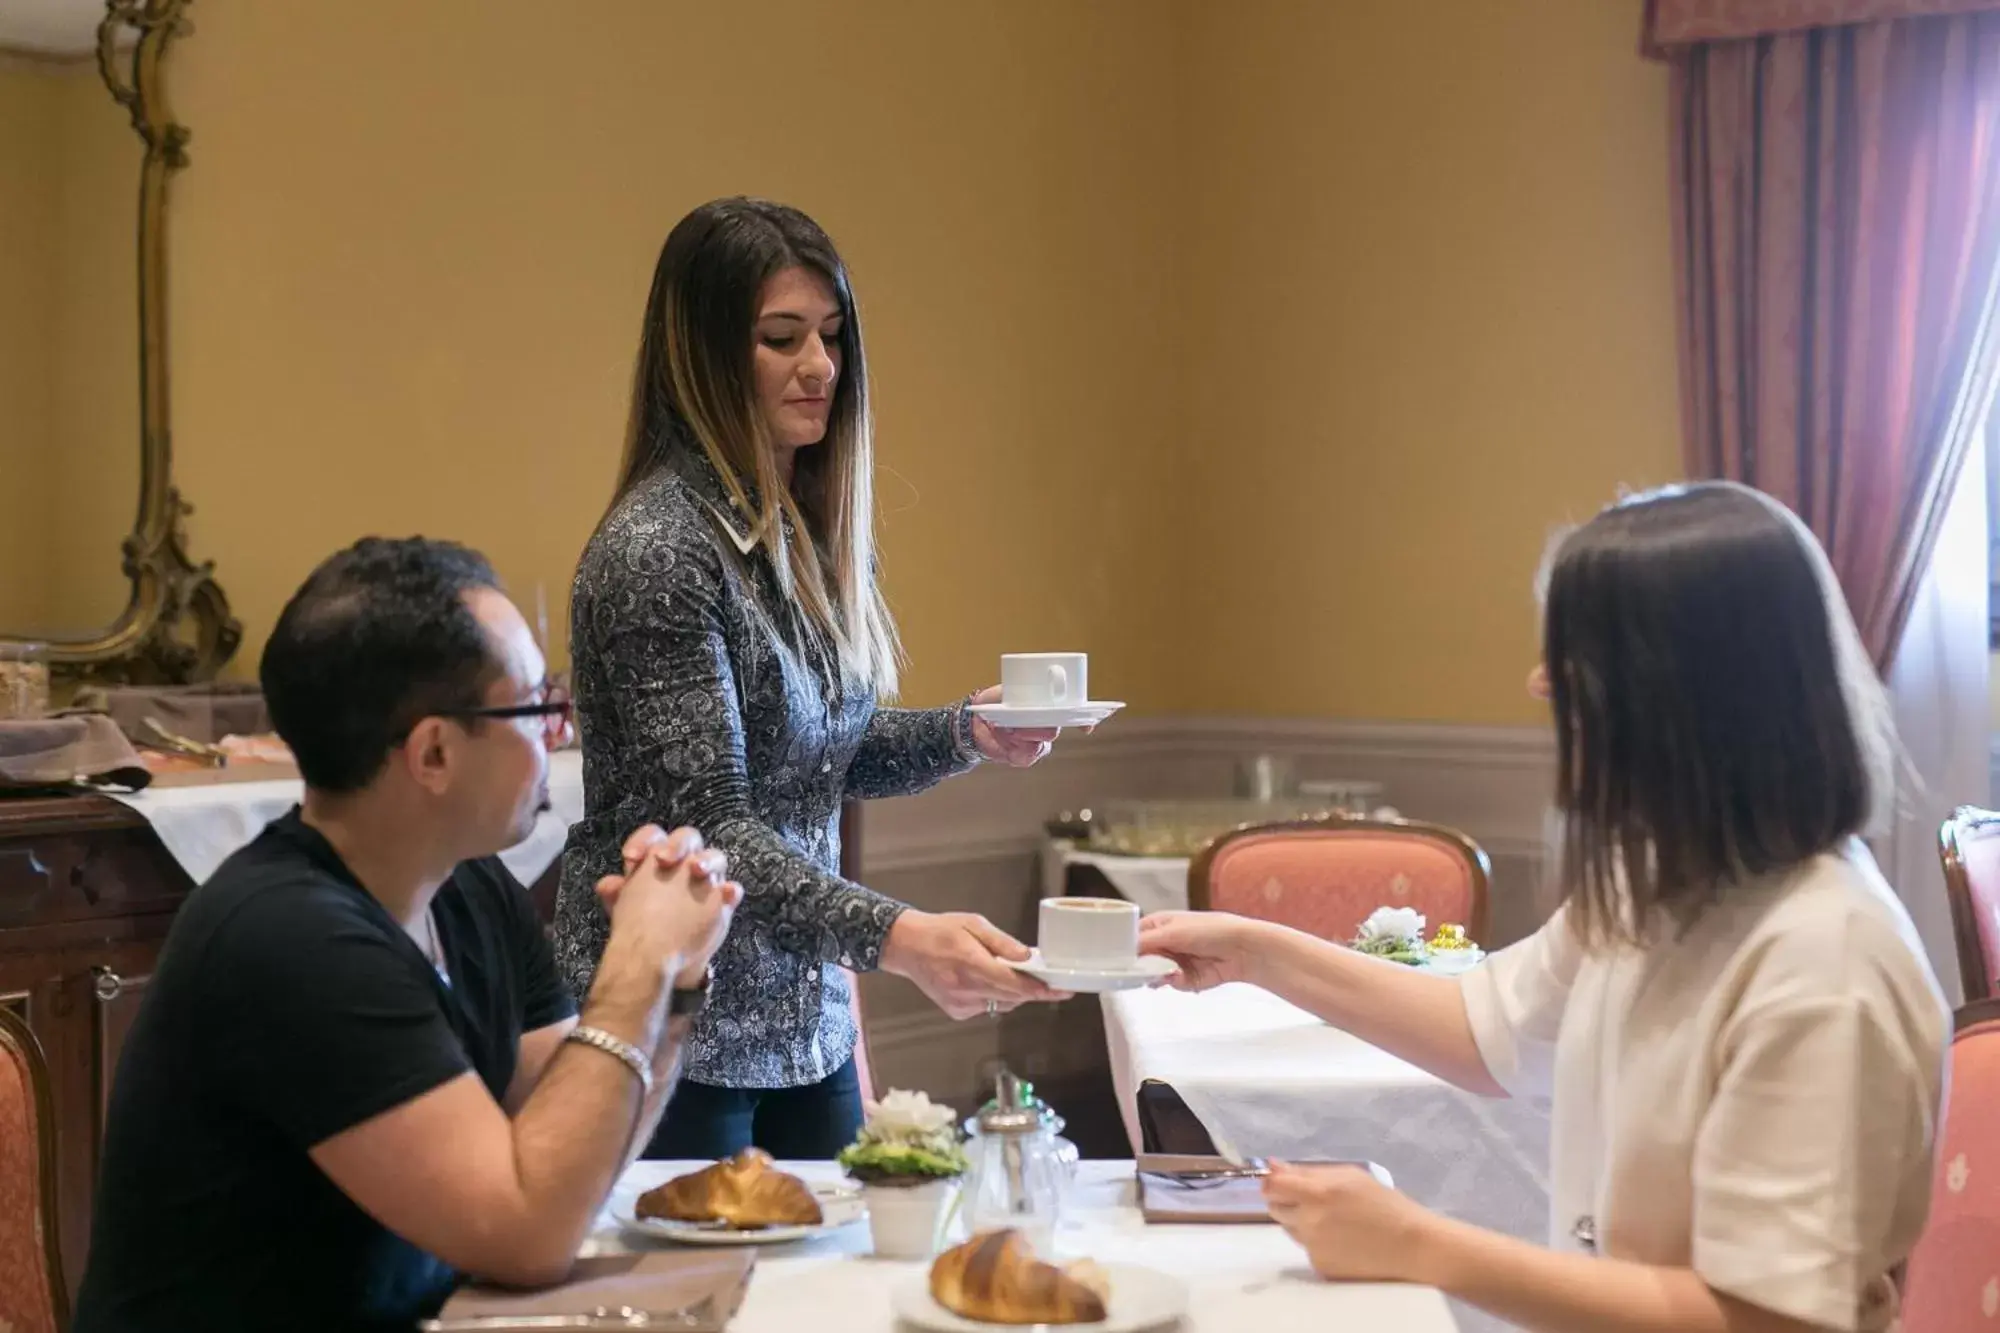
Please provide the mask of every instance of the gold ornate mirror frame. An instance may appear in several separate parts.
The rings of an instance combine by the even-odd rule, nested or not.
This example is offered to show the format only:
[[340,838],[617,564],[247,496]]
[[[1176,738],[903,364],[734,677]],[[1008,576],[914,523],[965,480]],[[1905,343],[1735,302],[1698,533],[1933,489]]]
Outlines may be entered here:
[[136,683],[188,683],[211,679],[236,651],[243,633],[213,575],[213,561],[195,562],[188,555],[184,519],[193,510],[173,484],[167,343],[166,198],[171,174],[187,165],[188,131],[172,119],[165,96],[163,70],[169,44],[191,31],[182,15],[190,0],[106,0],[106,13],[97,30],[98,70],[116,101],[127,109],[145,150],[139,195],[138,248],[141,456],[139,505],[134,530],[123,542],[123,570],[133,585],[127,608],[99,638],[45,644],[52,672],[63,678]]

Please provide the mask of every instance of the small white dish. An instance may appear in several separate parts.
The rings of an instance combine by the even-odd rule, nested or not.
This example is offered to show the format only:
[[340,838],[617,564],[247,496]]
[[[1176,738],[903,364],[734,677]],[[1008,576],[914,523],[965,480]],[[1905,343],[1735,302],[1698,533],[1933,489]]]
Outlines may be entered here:
[[1032,706],[997,704],[971,704],[971,713],[995,727],[1006,729],[1031,729],[1092,726],[1106,720],[1126,705],[1122,701],[1091,701],[1071,704]]
[[[1104,1322],[1061,1326],[1063,1333],[1133,1333],[1168,1326],[1186,1317],[1189,1304],[1188,1288],[1179,1279],[1144,1266],[1115,1263],[1103,1265],[1111,1288]],[[928,1271],[919,1273],[895,1289],[891,1308],[898,1318],[934,1333],[987,1333],[1004,1326],[966,1319],[941,1306],[930,1294]],[[1036,1326],[1047,1330],[1055,1326]]]
[[685,1222],[662,1218],[639,1218],[634,1211],[637,1199],[613,1206],[613,1218],[624,1228],[635,1233],[684,1244],[722,1246],[784,1244],[821,1237],[867,1218],[868,1213],[861,1191],[851,1186],[813,1185],[813,1193],[821,1205],[824,1221],[818,1226],[783,1226],[752,1230],[738,1230],[707,1223]]
[[1139,956],[1124,964],[1107,964],[1084,967],[1069,965],[1058,967],[1044,963],[1039,949],[1033,949],[1026,961],[1003,960],[1007,966],[1032,976],[1054,989],[1075,993],[1102,993],[1147,987],[1179,970],[1170,959],[1155,955]]
[[1460,950],[1433,950],[1429,952],[1425,961],[1421,966],[1424,970],[1443,975],[1460,975],[1480,963],[1486,956],[1483,950],[1475,946]]

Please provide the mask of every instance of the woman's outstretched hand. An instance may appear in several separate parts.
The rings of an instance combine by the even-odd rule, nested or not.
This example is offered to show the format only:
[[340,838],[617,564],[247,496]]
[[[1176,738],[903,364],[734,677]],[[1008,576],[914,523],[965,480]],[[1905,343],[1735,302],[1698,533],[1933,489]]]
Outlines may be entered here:
[[1232,982],[1247,981],[1248,962],[1258,923],[1224,912],[1166,912],[1143,917],[1140,922],[1139,953],[1166,957],[1178,965],[1179,971],[1161,983],[1187,991],[1201,991]]

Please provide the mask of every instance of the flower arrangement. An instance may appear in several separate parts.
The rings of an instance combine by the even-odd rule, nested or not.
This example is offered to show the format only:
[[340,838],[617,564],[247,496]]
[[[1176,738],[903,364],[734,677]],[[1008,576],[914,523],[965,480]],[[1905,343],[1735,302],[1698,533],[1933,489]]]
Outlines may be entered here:
[[1414,908],[1377,907],[1361,924],[1352,945],[1359,952],[1413,966],[1422,964],[1428,955],[1425,941],[1426,917]]
[[1426,916],[1412,907],[1382,907],[1377,909],[1361,924],[1351,945],[1356,951],[1411,966],[1455,976],[1482,960],[1484,952],[1467,935],[1463,927],[1454,923],[1440,923],[1434,936],[1426,941]]
[[933,1103],[925,1093],[894,1089],[872,1108],[855,1142],[842,1150],[836,1160],[849,1176],[867,1185],[896,1187],[920,1185],[961,1176],[970,1166],[952,1123],[956,1114],[951,1107]]

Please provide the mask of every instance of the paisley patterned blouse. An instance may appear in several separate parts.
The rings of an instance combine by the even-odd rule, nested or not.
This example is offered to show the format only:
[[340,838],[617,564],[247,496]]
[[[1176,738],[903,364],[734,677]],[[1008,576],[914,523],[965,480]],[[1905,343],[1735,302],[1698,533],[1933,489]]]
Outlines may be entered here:
[[692,826],[725,852],[746,895],[715,962],[709,1005],[693,1027],[684,1067],[688,1077],[717,1087],[776,1088],[814,1084],[840,1069],[857,1043],[845,968],[872,970],[902,904],[837,876],[842,796],[873,798],[914,793],[979,762],[965,705],[925,711],[880,709],[867,689],[827,685],[823,659],[800,631],[769,567],[706,457],[686,447],[617,506],[587,547],[574,582],[571,642],[586,794],[584,818],[572,827],[563,857],[555,925],[557,958],[579,1002],[586,996],[609,929],[593,884],[620,869],[622,840],[642,823]]

